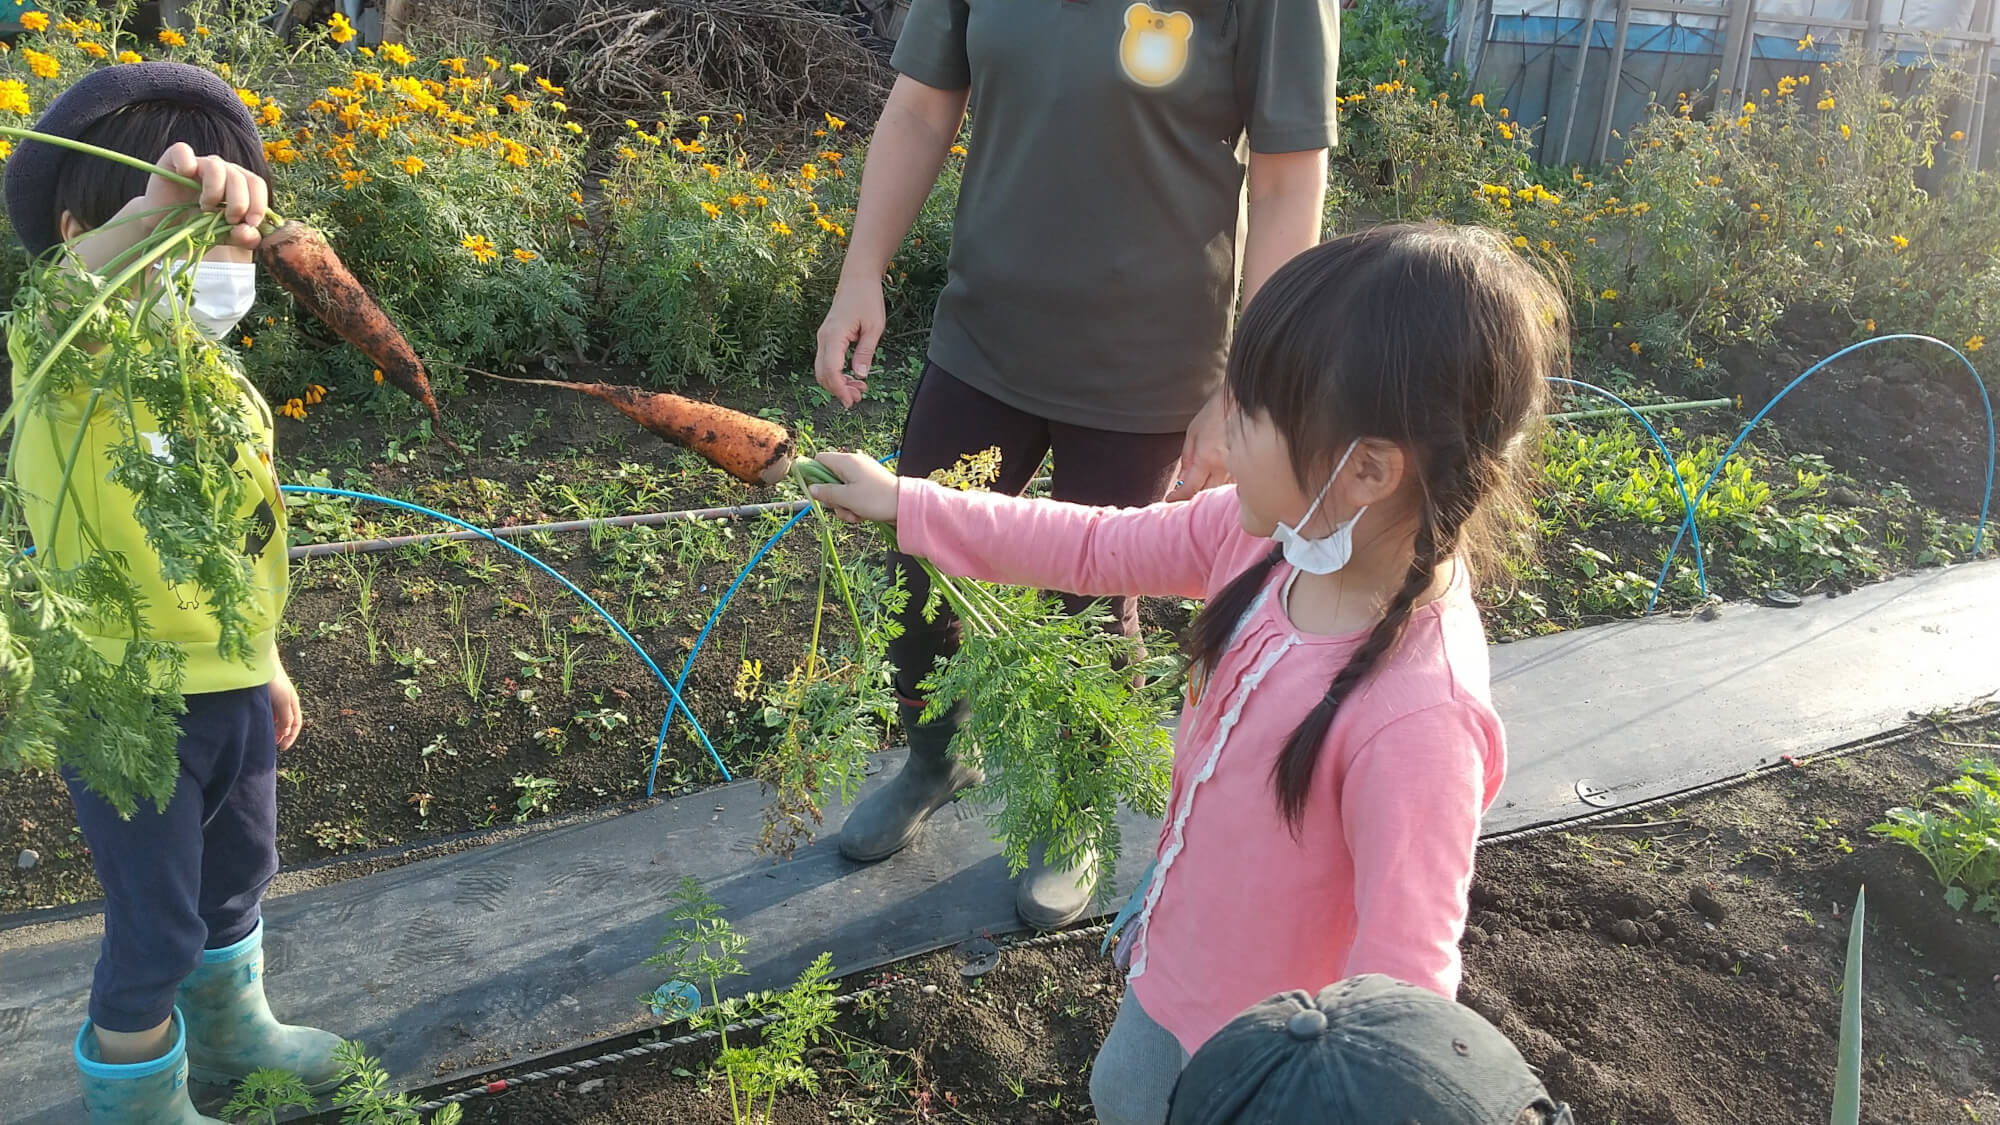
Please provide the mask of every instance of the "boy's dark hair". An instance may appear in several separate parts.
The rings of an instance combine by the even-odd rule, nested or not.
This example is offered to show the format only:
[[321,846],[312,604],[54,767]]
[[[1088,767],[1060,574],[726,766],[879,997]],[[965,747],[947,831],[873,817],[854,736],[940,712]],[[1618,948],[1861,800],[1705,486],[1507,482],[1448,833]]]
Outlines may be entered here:
[[[1433,225],[1390,225],[1344,236],[1302,253],[1275,273],[1245,310],[1230,354],[1226,389],[1240,408],[1268,419],[1286,439],[1301,488],[1316,491],[1352,440],[1373,438],[1394,442],[1409,455],[1423,493],[1413,563],[1383,616],[1290,737],[1272,772],[1277,803],[1295,834],[1300,828],[1322,743],[1342,703],[1391,651],[1439,566],[1458,554],[1486,555],[1537,451],[1539,428],[1551,397],[1547,380],[1567,367],[1569,328],[1566,304],[1553,286],[1490,231]],[[1190,658],[1214,668],[1238,623],[1283,556],[1276,547],[1213,598],[1191,627]]]
[[[177,142],[186,142],[198,156],[217,155],[268,180],[269,170],[260,137],[245,134],[237,124],[203,106],[169,101],[144,101],[130,104],[92,124],[76,139],[151,162]],[[54,188],[48,200],[52,220],[59,227],[61,215],[67,210],[88,229],[103,225],[131,200],[143,194],[150,176],[144,171],[80,153],[65,152],[54,177]]]

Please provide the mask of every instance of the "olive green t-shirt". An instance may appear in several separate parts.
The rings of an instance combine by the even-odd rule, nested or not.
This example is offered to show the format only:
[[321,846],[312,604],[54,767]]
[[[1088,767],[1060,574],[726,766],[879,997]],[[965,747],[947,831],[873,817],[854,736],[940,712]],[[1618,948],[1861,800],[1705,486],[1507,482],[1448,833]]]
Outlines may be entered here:
[[1240,152],[1280,153],[1328,148],[1336,141],[1337,0],[914,0],[892,58],[897,71],[929,87],[970,90],[973,127],[956,214],[948,280],[937,307],[928,358],[952,375],[1016,408],[1065,423],[1131,433],[1172,433],[1184,428],[1222,381],[1233,312],[1245,166]]

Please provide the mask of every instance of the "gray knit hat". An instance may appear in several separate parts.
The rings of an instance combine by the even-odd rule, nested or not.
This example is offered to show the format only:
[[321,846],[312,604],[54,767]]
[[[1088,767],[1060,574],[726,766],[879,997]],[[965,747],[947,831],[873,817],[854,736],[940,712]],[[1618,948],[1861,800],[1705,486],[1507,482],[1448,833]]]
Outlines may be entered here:
[[[39,132],[75,140],[103,119],[128,106],[144,102],[171,102],[211,111],[231,129],[239,130],[253,152],[263,143],[254,119],[231,86],[209,71],[179,62],[154,61],[112,66],[89,73],[68,88],[45,111],[34,127]],[[17,145],[5,167],[5,204],[15,232],[31,258],[39,257],[60,241],[57,219],[49,202],[65,159],[86,159],[90,157],[40,142],[24,141]]]

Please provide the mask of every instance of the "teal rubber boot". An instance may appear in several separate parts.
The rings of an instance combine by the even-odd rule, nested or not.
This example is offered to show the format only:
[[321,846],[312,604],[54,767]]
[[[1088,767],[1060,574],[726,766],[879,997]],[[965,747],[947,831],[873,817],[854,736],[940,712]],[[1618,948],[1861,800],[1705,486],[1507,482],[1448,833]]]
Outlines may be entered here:
[[87,1122],[91,1125],[225,1125],[222,1121],[199,1114],[189,1096],[185,1022],[179,1012],[174,1013],[173,1044],[166,1054],[151,1061],[129,1064],[110,1064],[99,1061],[94,1026],[87,1020],[75,1039],[74,1056],[80,1077]]
[[962,702],[934,724],[921,722],[922,708],[903,703],[899,713],[909,741],[909,754],[901,772],[853,808],[843,826],[838,843],[841,854],[854,862],[870,863],[888,858],[914,841],[932,813],[955,800],[960,792],[984,781],[984,775],[973,767],[956,762],[949,747],[970,709]]
[[178,1001],[187,1023],[186,1050],[191,1076],[198,1082],[223,1085],[235,1083],[257,1069],[271,1068],[296,1074],[313,1093],[324,1093],[339,1083],[340,1073],[333,1056],[342,1039],[321,1029],[280,1024],[273,1016],[263,988],[262,923],[247,937],[230,947],[205,951],[200,965],[180,986]]

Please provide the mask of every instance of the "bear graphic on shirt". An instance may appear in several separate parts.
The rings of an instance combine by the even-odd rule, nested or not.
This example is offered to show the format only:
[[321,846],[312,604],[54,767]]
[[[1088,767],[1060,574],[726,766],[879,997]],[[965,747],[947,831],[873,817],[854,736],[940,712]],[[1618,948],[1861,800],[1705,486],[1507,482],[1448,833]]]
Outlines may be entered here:
[[1171,84],[1180,77],[1187,65],[1193,26],[1192,18],[1184,12],[1163,12],[1140,0],[1126,9],[1119,54],[1121,66],[1126,76],[1139,85],[1148,88],[1161,88]]

